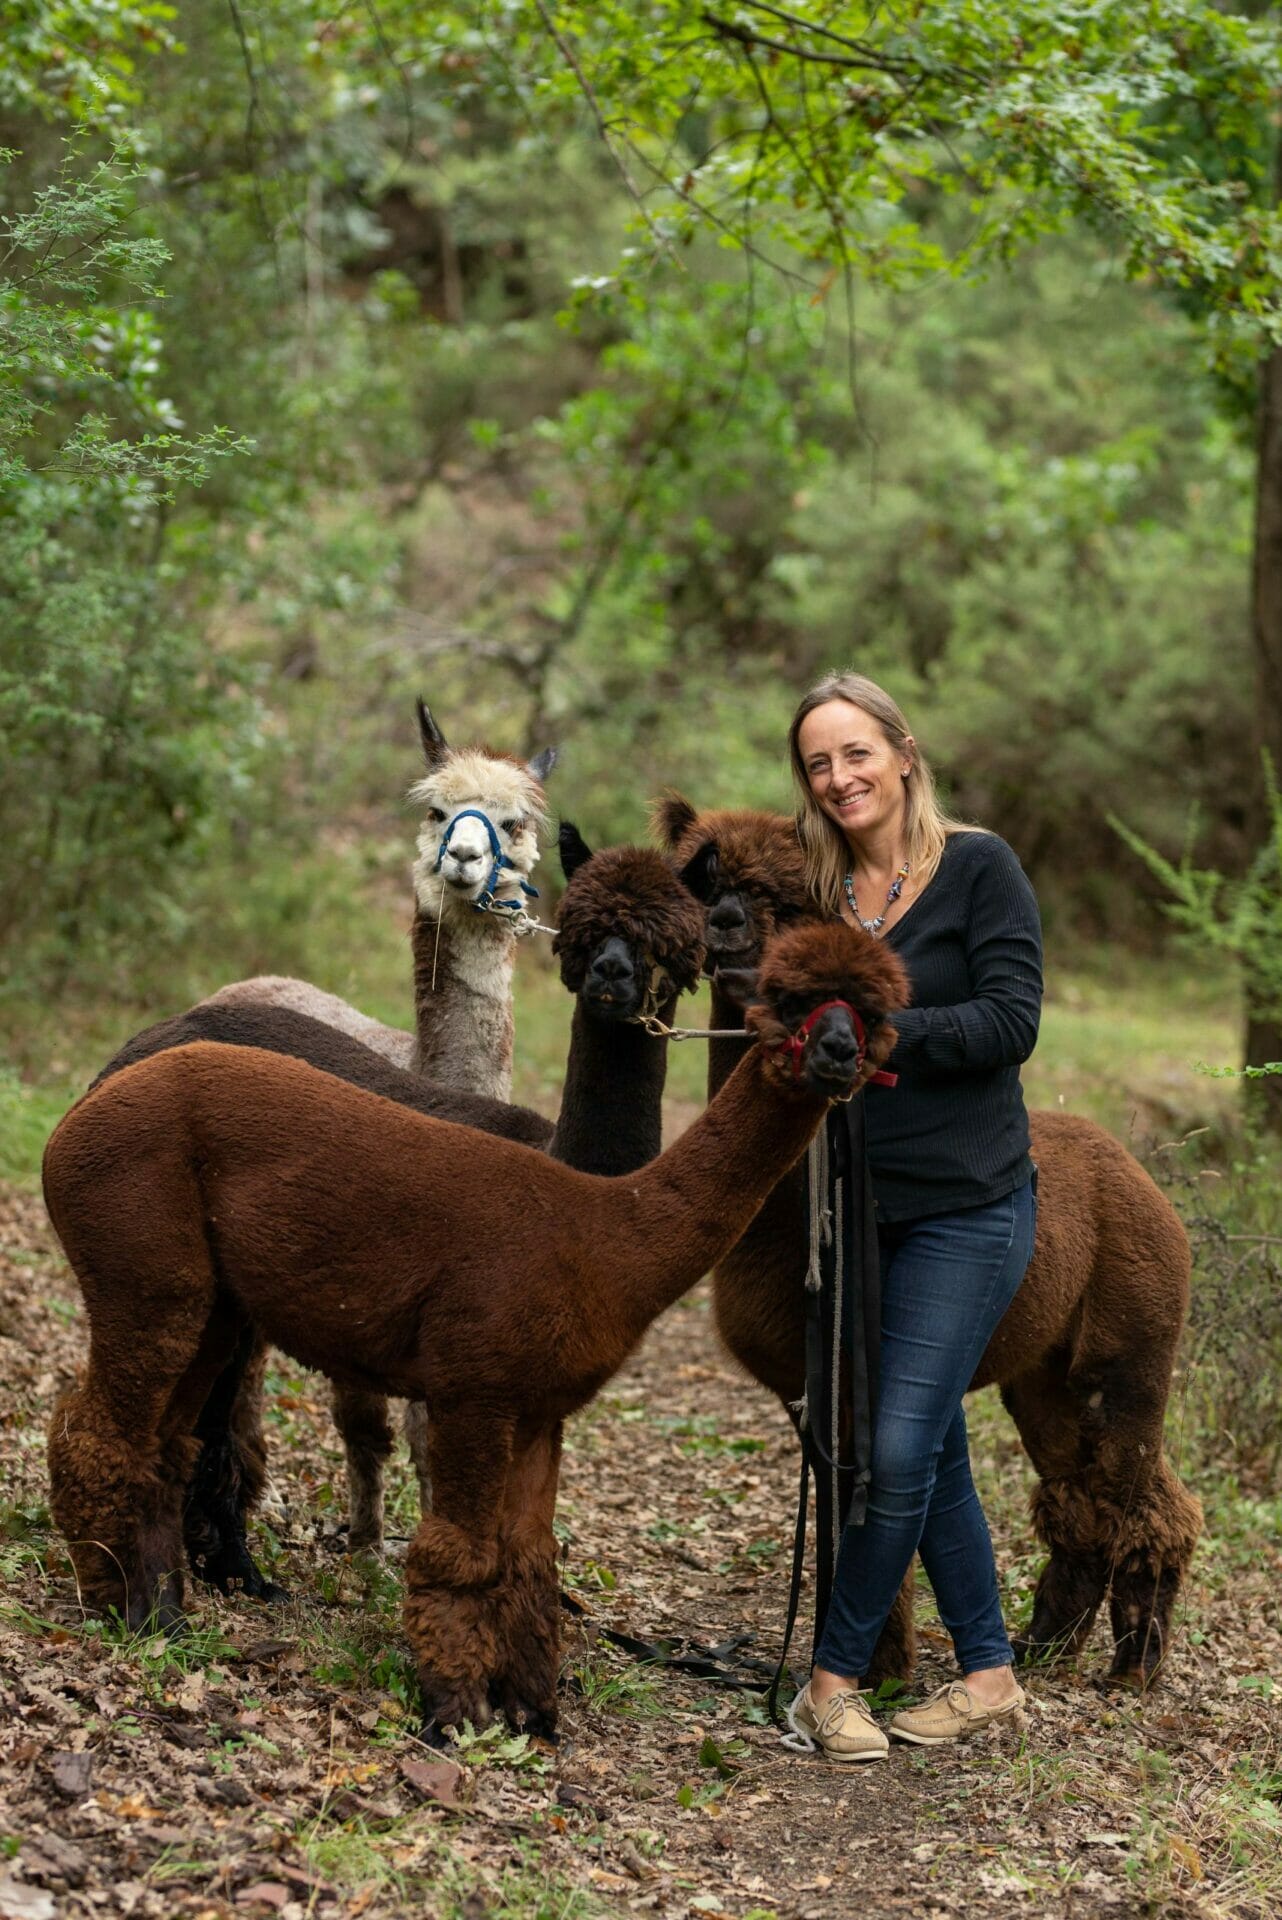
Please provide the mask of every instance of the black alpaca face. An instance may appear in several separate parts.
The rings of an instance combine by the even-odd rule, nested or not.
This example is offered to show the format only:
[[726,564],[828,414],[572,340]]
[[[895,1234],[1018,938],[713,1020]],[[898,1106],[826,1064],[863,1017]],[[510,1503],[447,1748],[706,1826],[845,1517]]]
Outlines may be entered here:
[[563,821],[558,837],[562,866],[569,884],[562,902],[554,951],[559,955],[563,982],[593,1019],[609,1022],[631,1021],[659,999],[696,986],[704,956],[703,917],[700,908],[660,856],[645,848],[613,848],[594,855],[573,825]]

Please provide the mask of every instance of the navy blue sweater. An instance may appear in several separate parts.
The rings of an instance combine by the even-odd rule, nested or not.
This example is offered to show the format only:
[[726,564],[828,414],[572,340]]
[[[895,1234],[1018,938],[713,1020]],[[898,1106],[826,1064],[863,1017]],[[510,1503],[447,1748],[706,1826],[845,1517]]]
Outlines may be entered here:
[[962,831],[949,837],[935,879],[883,937],[904,962],[912,985],[912,1006],[893,1018],[900,1038],[888,1065],[900,1078],[896,1088],[868,1087],[865,1092],[868,1149],[878,1220],[891,1223],[988,1203],[1014,1190],[1030,1177],[1029,1131],[1018,1071],[1037,1040],[1042,992],[1041,932],[1036,897],[1012,849],[996,835]]

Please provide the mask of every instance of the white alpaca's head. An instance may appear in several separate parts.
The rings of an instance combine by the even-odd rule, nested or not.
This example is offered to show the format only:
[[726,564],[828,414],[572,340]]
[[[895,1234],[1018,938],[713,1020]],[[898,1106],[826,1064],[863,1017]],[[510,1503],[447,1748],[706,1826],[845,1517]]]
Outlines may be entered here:
[[520,903],[524,898],[521,883],[528,880],[539,858],[539,831],[546,824],[547,810],[543,784],[558,756],[555,748],[546,749],[529,762],[482,747],[450,749],[424,702],[417,703],[428,773],[410,789],[409,797],[423,812],[412,879],[418,911],[435,917],[442,911],[472,919],[475,904],[489,887],[498,901]]

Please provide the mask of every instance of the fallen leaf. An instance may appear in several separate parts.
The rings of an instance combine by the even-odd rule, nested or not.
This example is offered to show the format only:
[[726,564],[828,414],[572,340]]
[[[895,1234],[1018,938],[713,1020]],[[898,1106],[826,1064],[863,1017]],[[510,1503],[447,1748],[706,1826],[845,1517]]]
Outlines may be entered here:
[[236,1656],[239,1662],[251,1664],[262,1664],[290,1651],[295,1643],[282,1639],[264,1639],[250,1645]]
[[58,1752],[51,1757],[51,1773],[55,1784],[60,1792],[72,1799],[82,1799],[88,1794],[93,1770],[93,1755],[88,1752]]
[[259,1881],[239,1891],[236,1896],[236,1905],[265,1904],[278,1910],[285,1905],[291,1896],[289,1887],[279,1881]]
[[416,1791],[448,1808],[455,1808],[459,1806],[458,1791],[463,1771],[448,1761],[424,1762],[403,1759],[400,1764],[401,1775]]
[[53,1896],[42,1889],[31,1887],[7,1875],[0,1877],[0,1915],[5,1920],[55,1920],[56,1907]]

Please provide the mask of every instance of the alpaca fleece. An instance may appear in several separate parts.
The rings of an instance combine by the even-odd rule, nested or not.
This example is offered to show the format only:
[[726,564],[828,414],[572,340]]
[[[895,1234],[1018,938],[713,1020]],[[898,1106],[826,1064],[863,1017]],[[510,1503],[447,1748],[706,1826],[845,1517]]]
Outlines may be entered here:
[[[427,1399],[434,1510],[423,1518],[407,1562],[406,1620],[429,1712],[443,1723],[485,1719],[493,1696],[518,1717],[549,1727],[556,1718],[555,1544],[551,1528],[560,1422],[617,1370],[659,1312],[685,1291],[747,1225],[776,1178],[800,1157],[827,1108],[828,1092],[782,1085],[758,1046],[676,1146],[641,1171],[616,1181],[576,1172],[526,1147],[418,1115],[284,1056],[202,1043],[162,1053],[124,1070],[81,1100],[56,1129],[45,1154],[45,1201],[84,1294],[91,1349],[86,1377],[58,1403],[50,1429],[51,1498],[88,1598],[123,1606],[131,1623],[181,1602],[181,1493],[191,1466],[191,1432],[212,1383],[247,1323],[302,1362],[361,1389]],[[471,1229],[494,1190],[524,1195],[521,1243],[508,1251]],[[829,994],[814,987],[801,949],[780,991],[818,1005]],[[895,1032],[867,1008],[870,1067],[889,1052]],[[851,1023],[839,1009],[816,1022],[806,1060]],[[861,970],[868,942],[848,928],[853,973]]]
[[[1014,1647],[1024,1660],[1051,1658],[1080,1648],[1107,1593],[1114,1637],[1113,1677],[1144,1687],[1154,1678],[1170,1644],[1173,1608],[1201,1528],[1201,1507],[1182,1485],[1163,1454],[1164,1416],[1189,1297],[1190,1253],[1179,1217],[1142,1168],[1109,1132],[1086,1119],[1034,1110],[1029,1117],[1033,1157],[1040,1171],[1036,1246],[1024,1283],[989,1344],[972,1386],[997,1383],[1041,1481],[1032,1498],[1033,1521],[1050,1554],[1035,1593],[1032,1620]],[[714,1273],[714,1308],[721,1337],[744,1367],[788,1405],[799,1396],[804,1382],[803,1280],[808,1220],[805,1181],[796,1173],[783,1180]],[[759,955],[765,931],[797,913],[799,860],[791,821],[781,816],[696,810],[672,795],[658,818],[686,872],[712,873],[703,897],[708,914],[729,898],[742,905],[748,932],[734,963]],[[868,1678],[909,1677],[915,1656],[909,1578],[883,1633]],[[713,1095],[733,1066],[735,1042],[714,1042],[710,1048],[709,1091]],[[738,1025],[737,1009],[713,976],[712,1025]]]
[[392,1065],[384,1056],[334,1027],[288,1007],[215,998],[142,1031],[125,1044],[95,1078],[90,1091],[126,1067],[162,1051],[202,1040],[289,1055],[343,1080],[418,1111],[540,1148],[550,1140],[554,1124],[535,1110],[437,1084]]
[[343,1032],[407,1072],[412,1068],[416,1041],[413,1033],[377,1021],[339,997],[296,977],[259,975],[224,986],[201,1002],[199,1006],[267,1006],[288,1010]]

